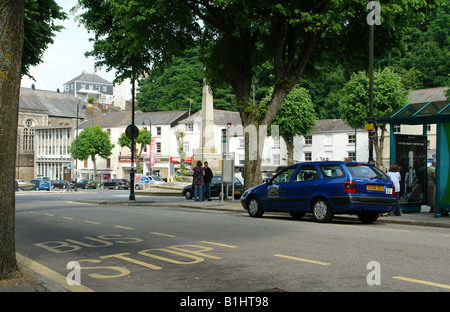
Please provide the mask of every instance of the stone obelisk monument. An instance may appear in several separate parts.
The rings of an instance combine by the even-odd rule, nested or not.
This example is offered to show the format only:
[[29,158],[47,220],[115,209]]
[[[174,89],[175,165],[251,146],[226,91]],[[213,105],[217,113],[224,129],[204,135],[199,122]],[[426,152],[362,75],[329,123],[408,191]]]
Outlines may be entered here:
[[[213,170],[221,170],[221,156],[217,152],[215,145],[214,117],[213,96],[208,85],[204,79],[204,85],[202,95],[202,108],[201,115],[202,119],[201,128],[200,147],[196,152],[194,157],[195,161],[200,160],[204,163],[204,161],[208,161],[209,167]],[[192,166],[195,166],[194,162]]]

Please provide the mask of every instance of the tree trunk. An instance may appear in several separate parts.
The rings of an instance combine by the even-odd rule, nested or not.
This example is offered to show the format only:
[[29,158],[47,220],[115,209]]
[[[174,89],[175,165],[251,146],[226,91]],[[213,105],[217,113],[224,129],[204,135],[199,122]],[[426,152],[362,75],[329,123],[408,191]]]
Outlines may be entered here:
[[294,135],[290,134],[290,135],[283,136],[283,138],[286,144],[287,156],[287,165],[292,165],[293,163],[293,154],[294,144],[293,139],[294,141]]
[[377,128],[375,132],[376,134],[376,138],[372,141],[374,141],[374,147],[376,155],[376,164],[377,168],[382,166],[384,145],[384,137],[386,130],[386,129],[385,125],[381,125],[380,127],[381,133],[379,137],[378,134],[378,130]]
[[17,129],[22,56],[24,33],[24,16],[25,0],[0,0],[0,146],[3,146],[0,150],[0,196],[1,200],[0,205],[0,279],[5,279],[10,277],[17,269],[17,262],[15,252],[15,176],[17,141]]

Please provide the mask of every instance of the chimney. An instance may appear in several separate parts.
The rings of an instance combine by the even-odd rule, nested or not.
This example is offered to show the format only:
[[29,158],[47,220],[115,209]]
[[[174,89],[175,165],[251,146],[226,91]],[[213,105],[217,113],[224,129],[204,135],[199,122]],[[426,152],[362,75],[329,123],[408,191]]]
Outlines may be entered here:
[[108,105],[104,104],[102,108],[102,112],[105,113],[109,112],[109,110]]
[[35,86],[34,82],[31,86],[31,89],[34,90],[35,90]]

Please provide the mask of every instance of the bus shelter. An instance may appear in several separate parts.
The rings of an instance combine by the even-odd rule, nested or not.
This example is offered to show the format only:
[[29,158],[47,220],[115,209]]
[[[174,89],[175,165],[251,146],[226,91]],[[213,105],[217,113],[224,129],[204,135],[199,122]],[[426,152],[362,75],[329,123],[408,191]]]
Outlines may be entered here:
[[[436,124],[436,195],[436,206],[435,217],[442,217],[441,211],[447,213],[450,209],[450,166],[449,162],[450,144],[450,103],[447,99],[440,101],[432,101],[424,103],[411,103],[392,113],[376,121],[390,125],[390,162],[406,165],[405,172],[402,176],[402,180],[406,180],[404,183],[411,181],[411,173],[416,174],[418,183],[414,186],[421,188],[422,191],[418,190],[415,195],[413,190],[410,195],[411,203],[402,203],[402,211],[404,205],[407,211],[408,207],[420,206],[421,202],[425,202],[426,190],[423,193],[426,178],[427,144],[427,124]],[[394,125],[423,125],[423,131],[422,135],[409,136],[394,133]],[[407,186],[401,193],[409,191]]]

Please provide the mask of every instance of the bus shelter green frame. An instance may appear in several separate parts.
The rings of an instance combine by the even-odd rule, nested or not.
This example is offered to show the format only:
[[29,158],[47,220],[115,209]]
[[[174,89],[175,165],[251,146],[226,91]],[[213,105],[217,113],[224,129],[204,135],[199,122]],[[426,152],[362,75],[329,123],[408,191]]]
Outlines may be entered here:
[[427,124],[436,124],[436,209],[434,217],[442,217],[441,211],[450,211],[450,166],[449,162],[450,146],[450,102],[446,100],[444,101],[432,101],[424,103],[410,103],[390,114],[377,120],[378,123],[386,124],[390,124],[390,163],[396,163],[396,137],[394,133],[394,126],[405,124],[406,125],[423,125],[423,135],[427,137]]

